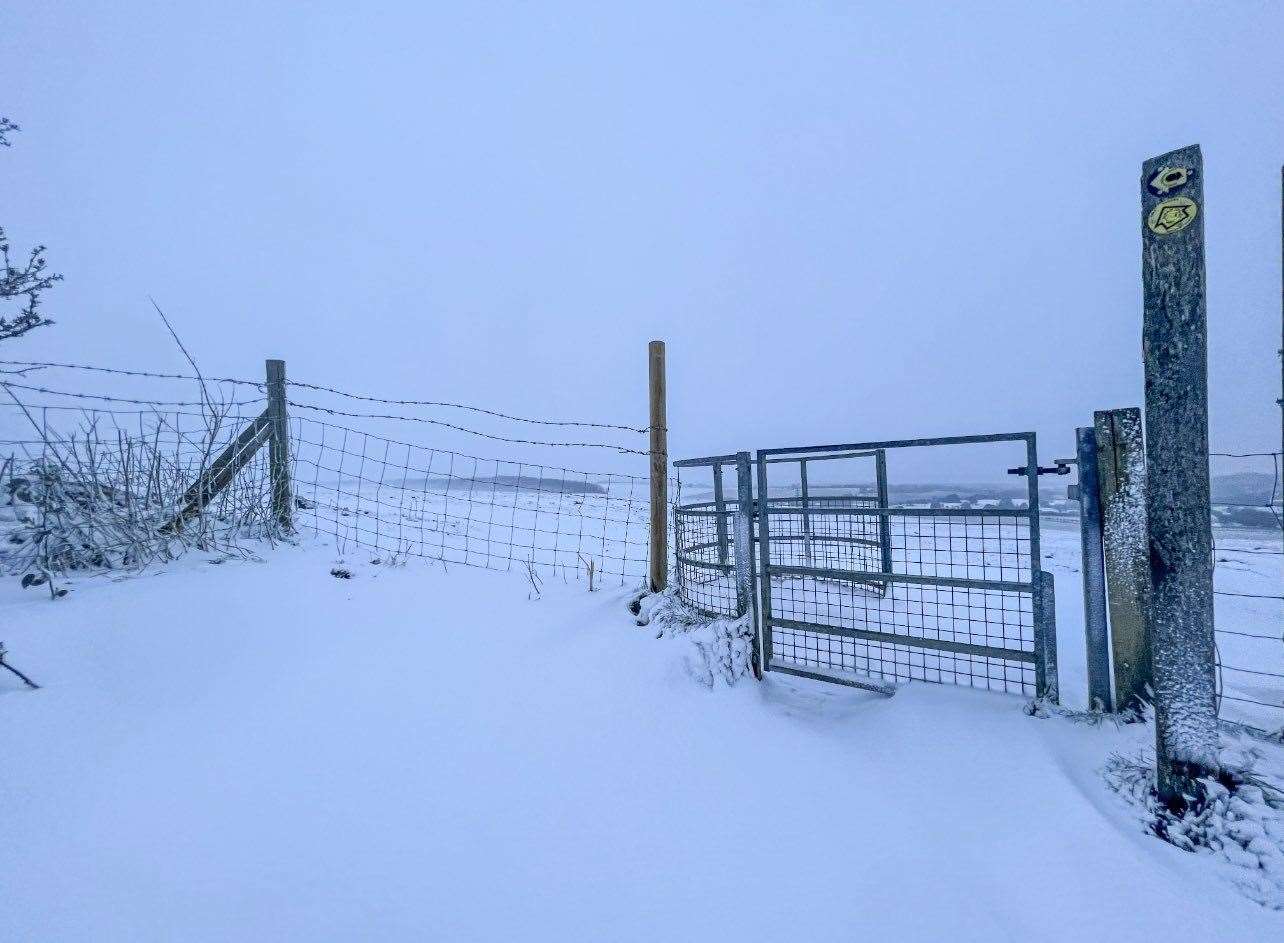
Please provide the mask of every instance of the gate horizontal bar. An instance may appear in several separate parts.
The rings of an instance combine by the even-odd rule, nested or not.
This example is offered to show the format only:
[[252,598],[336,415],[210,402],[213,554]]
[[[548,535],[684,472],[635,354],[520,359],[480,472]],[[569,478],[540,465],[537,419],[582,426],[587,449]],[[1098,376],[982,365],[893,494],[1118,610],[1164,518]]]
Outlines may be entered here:
[[800,507],[769,507],[766,512],[772,516],[790,515],[799,516],[805,513],[810,516],[839,515],[918,516],[963,517],[1030,517],[1029,507],[1007,508],[961,508],[957,509],[901,507],[809,507],[805,509]]
[[809,542],[820,545],[828,543],[839,543],[856,544],[875,547],[880,547],[881,543],[877,539],[818,534],[779,534],[770,536],[772,543],[789,542]]
[[1010,441],[1015,442],[1032,440],[1034,432],[1002,433],[967,436],[942,437],[854,443],[845,444],[784,448],[762,449],[757,452],[760,462],[766,456],[796,453],[823,453],[847,451],[863,451],[943,445],[977,444]]
[[691,558],[683,554],[675,554],[676,563],[701,568],[719,570],[725,572],[732,572],[734,569],[734,565],[730,563],[709,562]]
[[[860,640],[935,650],[986,658],[1032,664],[1036,662],[1035,652],[914,636],[908,636],[865,629],[859,629],[840,626],[830,626],[794,620],[772,618],[768,621],[775,627],[818,634],[842,636]],[[775,665],[769,662],[771,669],[775,670]]]
[[862,451],[848,452],[836,454],[827,454],[818,457],[802,456],[797,458],[789,457],[765,458],[761,460],[769,463],[797,461],[802,460],[815,461],[854,458],[873,457],[877,456],[877,450],[869,451]]
[[680,460],[671,462],[672,467],[694,467],[735,464],[736,460],[736,455],[729,455],[717,456]]
[[820,681],[830,682],[870,691],[888,696],[894,695],[897,687],[894,683],[876,679],[853,672],[848,672],[812,666],[803,666],[793,663],[770,660],[768,670]]
[[800,576],[849,582],[891,582],[911,584],[932,585],[969,589],[1004,591],[1033,594],[1033,582],[994,581],[954,577],[941,577],[891,572],[840,570],[791,565],[764,564],[762,568],[765,576],[785,575]]

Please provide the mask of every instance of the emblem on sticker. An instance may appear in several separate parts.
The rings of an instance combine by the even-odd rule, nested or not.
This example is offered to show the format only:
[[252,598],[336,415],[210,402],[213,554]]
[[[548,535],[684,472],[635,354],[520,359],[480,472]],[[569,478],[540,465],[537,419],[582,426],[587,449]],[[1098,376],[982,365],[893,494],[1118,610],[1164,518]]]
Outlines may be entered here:
[[1155,194],[1162,196],[1180,188],[1186,185],[1189,181],[1189,173],[1185,168],[1175,167],[1165,167],[1158,170],[1152,177],[1148,184],[1148,188]]
[[1198,205],[1191,198],[1178,196],[1165,200],[1156,205],[1147,216],[1146,222],[1149,229],[1158,235],[1168,235],[1185,229],[1197,217]]

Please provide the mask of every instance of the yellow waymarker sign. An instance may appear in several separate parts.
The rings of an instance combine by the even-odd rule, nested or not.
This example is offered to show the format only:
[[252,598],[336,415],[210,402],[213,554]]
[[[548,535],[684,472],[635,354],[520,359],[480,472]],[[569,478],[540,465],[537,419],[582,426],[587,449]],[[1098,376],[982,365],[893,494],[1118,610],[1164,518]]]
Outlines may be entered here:
[[1166,167],[1161,169],[1153,176],[1148,185],[1153,192],[1162,196],[1173,190],[1183,187],[1189,180],[1189,173],[1185,168],[1177,167]]
[[1159,235],[1168,235],[1185,229],[1197,216],[1198,206],[1191,198],[1178,196],[1161,202],[1154,207],[1148,215],[1146,222],[1149,229]]

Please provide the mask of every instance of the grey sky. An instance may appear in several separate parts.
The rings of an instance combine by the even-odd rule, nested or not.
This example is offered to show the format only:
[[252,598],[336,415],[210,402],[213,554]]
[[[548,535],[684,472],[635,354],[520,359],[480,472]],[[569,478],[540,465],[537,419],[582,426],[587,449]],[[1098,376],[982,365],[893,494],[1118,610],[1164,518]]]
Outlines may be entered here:
[[1279,448],[1280,163],[1284,156],[1284,7],[1279,4],[432,4],[9,2],[0,11],[0,109],[25,129],[0,157],[0,219],[19,246],[41,239],[66,279],[47,305],[60,324],[5,347],[4,355],[171,368],[182,366],[145,298],[154,294],[210,372],[257,376],[264,356],[284,356],[293,376],[365,392],[458,400],[529,413],[645,423],[645,342],[667,339],[674,455],[857,439],[1037,429],[1044,460],[1064,454],[1093,409],[1141,403],[1138,175],[1144,157],[1199,141],[1207,168],[1213,444],[1225,448]]

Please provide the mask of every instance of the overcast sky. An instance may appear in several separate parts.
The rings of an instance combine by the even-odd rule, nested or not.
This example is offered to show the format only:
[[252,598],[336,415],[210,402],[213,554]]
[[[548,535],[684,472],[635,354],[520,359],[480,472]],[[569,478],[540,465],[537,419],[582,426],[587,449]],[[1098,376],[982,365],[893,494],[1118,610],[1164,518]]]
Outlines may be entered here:
[[166,309],[207,371],[258,377],[264,356],[284,357],[292,377],[401,398],[446,398],[532,414],[645,424],[646,341],[668,341],[672,454],[685,456],[782,445],[1037,429],[1044,461],[1065,454],[1094,409],[1141,404],[1139,170],[1145,157],[1197,141],[1205,150],[1213,445],[1226,449],[1279,449],[1280,165],[1284,155],[1284,6],[1278,3],[720,4],[139,3],[49,1],[0,5],[0,110],[24,127],[0,158],[0,219],[18,248],[42,240],[65,279],[47,303],[58,324],[5,347],[2,355],[172,370],[183,365],[147,301],[150,294]]

